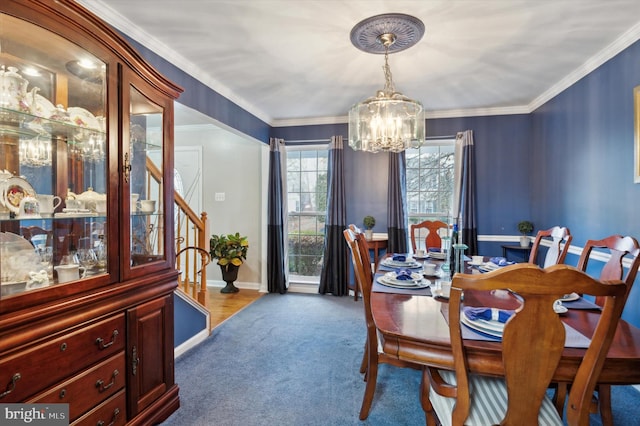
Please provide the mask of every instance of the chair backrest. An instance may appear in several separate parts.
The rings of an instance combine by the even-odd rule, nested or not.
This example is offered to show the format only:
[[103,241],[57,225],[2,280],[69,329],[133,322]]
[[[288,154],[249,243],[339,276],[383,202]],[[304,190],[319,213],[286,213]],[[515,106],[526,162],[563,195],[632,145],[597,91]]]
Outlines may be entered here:
[[416,224],[412,224],[410,227],[410,235],[413,252],[415,253],[418,247],[418,243],[420,242],[425,228],[428,232],[424,238],[425,245],[424,249],[428,251],[429,248],[441,248],[441,238],[438,231],[441,229],[448,229],[449,225],[441,221],[427,221],[429,220]]
[[453,279],[449,305],[449,322],[457,385],[456,407],[454,411],[454,424],[462,424],[469,414],[470,400],[468,366],[461,331],[461,303],[462,293],[471,290],[485,291],[504,290],[517,293],[522,303],[505,325],[502,338],[502,355],[508,399],[508,409],[502,424],[513,425],[536,425],[542,400],[557,368],[564,349],[565,339],[565,329],[559,315],[553,311],[553,302],[564,294],[575,292],[604,297],[605,303],[590,344],[581,362],[571,388],[567,410],[567,420],[570,425],[588,424],[589,407],[595,386],[624,305],[625,285],[620,281],[602,283],[574,267],[566,265],[555,265],[545,269],[529,264],[517,264],[484,274],[456,274]]
[[40,227],[36,226],[31,226],[27,227],[22,227],[20,228],[22,236],[31,243],[35,246],[41,245],[42,246],[52,246],[53,235],[53,231],[44,229]]
[[[366,244],[366,239],[363,233],[355,233],[350,229],[345,229],[343,233],[352,255],[352,259],[357,283],[361,292],[364,306],[365,317],[368,333],[367,332],[368,339],[377,339],[370,302],[373,279],[373,275],[370,266],[370,257],[368,248]],[[373,346],[368,347],[377,348],[377,341],[370,342]]]
[[[578,269],[586,272],[590,258],[593,249],[607,249],[610,255],[609,259],[603,267],[599,276],[599,280],[623,280],[628,288],[625,297],[627,297],[635,280],[640,264],[640,246],[638,242],[635,238],[628,236],[616,235],[612,235],[600,240],[588,240],[585,245],[577,265]],[[628,258],[631,263],[625,277],[624,275],[624,268],[622,263],[624,258]],[[596,303],[601,304],[601,300],[596,298]]]
[[[549,247],[542,265],[543,268],[551,266],[555,264],[560,264],[564,263],[567,254],[570,247],[572,236],[568,228],[564,227],[555,226],[547,230],[540,230],[537,234],[530,252],[529,263],[536,264],[541,241],[544,239],[551,239],[551,246]],[[562,243],[565,245],[561,247]]]

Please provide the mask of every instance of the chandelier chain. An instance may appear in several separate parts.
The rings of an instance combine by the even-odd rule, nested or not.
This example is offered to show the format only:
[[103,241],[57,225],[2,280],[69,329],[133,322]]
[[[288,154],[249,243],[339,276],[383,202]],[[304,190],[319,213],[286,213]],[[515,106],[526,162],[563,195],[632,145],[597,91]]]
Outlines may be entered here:
[[392,75],[388,61],[388,50],[389,50],[387,45],[385,45],[385,63],[383,67],[385,78],[385,83],[384,91],[387,96],[389,96],[396,91],[394,85],[392,78]]

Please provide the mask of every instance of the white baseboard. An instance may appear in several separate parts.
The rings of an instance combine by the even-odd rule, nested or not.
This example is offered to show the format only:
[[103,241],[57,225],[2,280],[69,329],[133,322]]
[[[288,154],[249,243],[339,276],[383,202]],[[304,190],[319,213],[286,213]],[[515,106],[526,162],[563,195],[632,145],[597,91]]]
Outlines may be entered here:
[[190,349],[196,346],[204,341],[210,334],[208,330],[203,330],[186,341],[174,349],[174,358],[176,359],[186,352]]

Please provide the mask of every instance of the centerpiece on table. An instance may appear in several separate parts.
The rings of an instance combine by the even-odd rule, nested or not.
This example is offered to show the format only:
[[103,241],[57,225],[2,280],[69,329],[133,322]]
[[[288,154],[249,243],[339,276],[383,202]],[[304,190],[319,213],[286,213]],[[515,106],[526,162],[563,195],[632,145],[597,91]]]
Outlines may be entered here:
[[247,237],[242,236],[238,233],[234,234],[230,234],[212,235],[210,241],[210,254],[212,259],[218,259],[217,263],[221,268],[223,280],[226,282],[226,286],[221,289],[221,293],[234,293],[240,290],[232,284],[237,278],[239,268],[246,259],[247,252],[249,246]]

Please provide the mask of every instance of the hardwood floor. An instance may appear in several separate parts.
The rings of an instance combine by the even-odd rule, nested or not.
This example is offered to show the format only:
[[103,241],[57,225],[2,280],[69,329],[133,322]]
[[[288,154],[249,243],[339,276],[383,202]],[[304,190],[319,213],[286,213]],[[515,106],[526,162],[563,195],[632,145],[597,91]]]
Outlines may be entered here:
[[213,329],[238,312],[262,296],[265,293],[261,293],[257,290],[241,289],[239,292],[226,294],[220,292],[220,288],[214,287],[208,287],[209,299],[209,309],[211,313],[210,322],[211,320],[211,329]]

